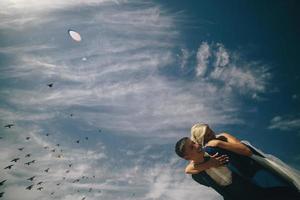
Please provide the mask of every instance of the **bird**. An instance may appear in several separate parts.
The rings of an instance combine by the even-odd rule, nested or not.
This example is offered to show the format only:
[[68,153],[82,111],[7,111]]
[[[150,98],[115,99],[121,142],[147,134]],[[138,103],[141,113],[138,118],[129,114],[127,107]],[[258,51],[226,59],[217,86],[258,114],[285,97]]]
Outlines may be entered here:
[[49,83],[51,84],[47,84],[50,88],[54,86],[52,85],[55,83]]
[[88,137],[85,137],[86,140],[88,140]]
[[45,169],[47,170],[43,170],[46,172],[48,172],[50,168]]
[[46,132],[46,136],[49,136],[51,134],[47,133]]
[[33,176],[27,179],[28,180],[33,181],[33,179],[37,176]]
[[73,117],[75,115],[71,113],[70,116]]
[[79,143],[79,140],[77,140],[76,143]]
[[58,183],[56,185],[58,186],[62,183]]
[[51,152],[55,152],[55,149],[52,149]]
[[31,165],[30,164],[35,162],[35,160],[31,160],[33,161],[29,161],[29,162],[23,164]]
[[33,183],[32,185],[31,185],[25,188],[28,190],[31,190],[34,185]]
[[39,185],[40,185],[44,182],[42,181],[38,183],[36,184]]
[[75,179],[73,182],[73,183],[78,182],[81,180],[79,179]]
[[31,160],[33,161],[30,161],[30,163],[35,163],[35,160]]
[[58,156],[57,154],[57,158],[61,158],[63,156],[59,154]]
[[44,146],[44,149],[48,149],[49,147],[48,146]]
[[26,154],[25,157],[30,157],[32,155],[30,154]]
[[51,195],[52,195],[56,192],[51,192],[50,196]]
[[72,167],[72,164],[69,164],[69,167]]
[[40,187],[36,189],[39,190],[41,191],[43,188],[44,187]]
[[15,159],[11,160],[11,162],[16,162],[21,158],[13,158]]
[[29,135],[27,138],[26,136],[26,140],[29,140],[30,139]]
[[85,197],[84,197],[80,200],[85,200],[87,198]]
[[56,144],[56,146],[60,146],[60,144]]
[[13,165],[8,165],[10,166],[7,166],[3,169],[11,169]]
[[4,183],[5,182],[8,180],[4,180],[0,182],[0,186],[2,186]]
[[71,170],[66,170],[65,174],[66,173],[69,173],[70,171]]
[[100,129],[98,130],[99,134],[102,130]]
[[0,195],[0,197],[3,197],[4,192],[1,192]]
[[63,177],[63,180],[67,179],[65,178],[67,177]]
[[3,137],[0,137],[0,139],[3,139]]
[[23,147],[17,149],[20,151],[21,151],[25,148]]
[[14,126],[14,124],[8,124],[3,127],[7,128],[10,128]]

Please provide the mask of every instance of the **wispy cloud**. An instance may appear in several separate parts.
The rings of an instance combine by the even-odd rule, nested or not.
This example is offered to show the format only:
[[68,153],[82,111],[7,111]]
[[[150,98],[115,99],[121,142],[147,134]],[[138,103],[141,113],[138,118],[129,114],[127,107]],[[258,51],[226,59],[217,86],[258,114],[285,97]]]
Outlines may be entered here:
[[268,128],[271,129],[277,129],[283,131],[295,131],[299,132],[300,126],[300,118],[295,117],[291,117],[275,116],[275,117],[271,119],[270,124]]
[[[260,99],[260,94],[265,93],[269,83],[271,75],[267,66],[258,62],[252,61],[248,61],[241,59],[238,52],[227,50],[224,45],[220,43],[214,44],[213,43],[209,45],[207,42],[203,42],[200,46],[197,53],[197,59],[196,76],[202,77],[209,81],[213,83],[218,82],[220,87],[232,92],[237,91],[248,96],[252,97],[254,99]],[[211,58],[209,57],[214,56]]]
[[196,74],[197,76],[201,76],[205,75],[205,74],[207,70],[207,66],[209,62],[209,58],[211,55],[210,47],[209,46],[207,42],[203,42],[200,46],[197,53],[197,63]]

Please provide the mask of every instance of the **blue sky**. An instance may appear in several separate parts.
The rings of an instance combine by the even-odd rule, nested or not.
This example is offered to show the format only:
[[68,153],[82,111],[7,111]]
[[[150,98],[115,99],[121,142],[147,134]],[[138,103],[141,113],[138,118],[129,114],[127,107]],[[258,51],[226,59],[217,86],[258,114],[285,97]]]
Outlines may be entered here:
[[[300,123],[299,108],[300,92],[298,87],[300,78],[298,66],[299,26],[296,1],[255,2],[251,1],[190,1],[186,3],[179,1],[127,1],[115,0],[57,1],[30,1],[17,0],[1,2],[0,19],[0,121],[1,125],[0,140],[0,181],[8,179],[0,189],[6,199],[87,199],[176,199],[189,198],[223,199],[210,189],[193,182],[190,176],[184,174],[185,162],[174,155],[174,144],[180,137],[189,136],[190,127],[197,122],[209,123],[216,132],[228,132],[242,140],[247,140],[265,152],[276,156],[295,168],[300,170]],[[71,39],[67,32],[71,28],[81,34],[82,41],[78,42]],[[32,183],[26,179],[35,175],[33,190],[24,190]],[[34,159],[36,163],[28,166],[23,164]],[[14,164],[11,170],[3,169],[10,164]],[[12,128],[4,128],[9,123],[15,124]],[[36,190],[41,180],[42,191]],[[15,163],[9,161],[18,157],[19,161]],[[53,87],[47,87],[48,83],[53,83]],[[32,154],[29,158],[24,156]]]

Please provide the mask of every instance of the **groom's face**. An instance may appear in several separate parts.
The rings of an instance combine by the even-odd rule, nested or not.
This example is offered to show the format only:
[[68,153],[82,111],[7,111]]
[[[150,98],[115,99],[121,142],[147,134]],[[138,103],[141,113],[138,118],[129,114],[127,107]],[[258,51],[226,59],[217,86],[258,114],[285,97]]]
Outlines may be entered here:
[[194,160],[195,157],[201,156],[200,154],[202,153],[203,155],[201,145],[196,143],[189,139],[189,141],[188,139],[185,145],[184,144],[185,159],[190,160]]

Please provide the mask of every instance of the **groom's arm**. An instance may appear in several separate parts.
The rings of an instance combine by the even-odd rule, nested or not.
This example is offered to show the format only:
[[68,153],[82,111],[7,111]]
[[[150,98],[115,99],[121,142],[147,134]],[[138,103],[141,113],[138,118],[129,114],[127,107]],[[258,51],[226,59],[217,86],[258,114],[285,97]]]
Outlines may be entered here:
[[190,174],[196,174],[201,172],[212,167],[218,167],[223,165],[228,162],[229,159],[227,155],[220,155],[219,157],[218,153],[213,154],[215,155],[210,156],[210,159],[207,161],[200,163],[195,163],[192,161],[187,165],[185,169],[185,173]]

